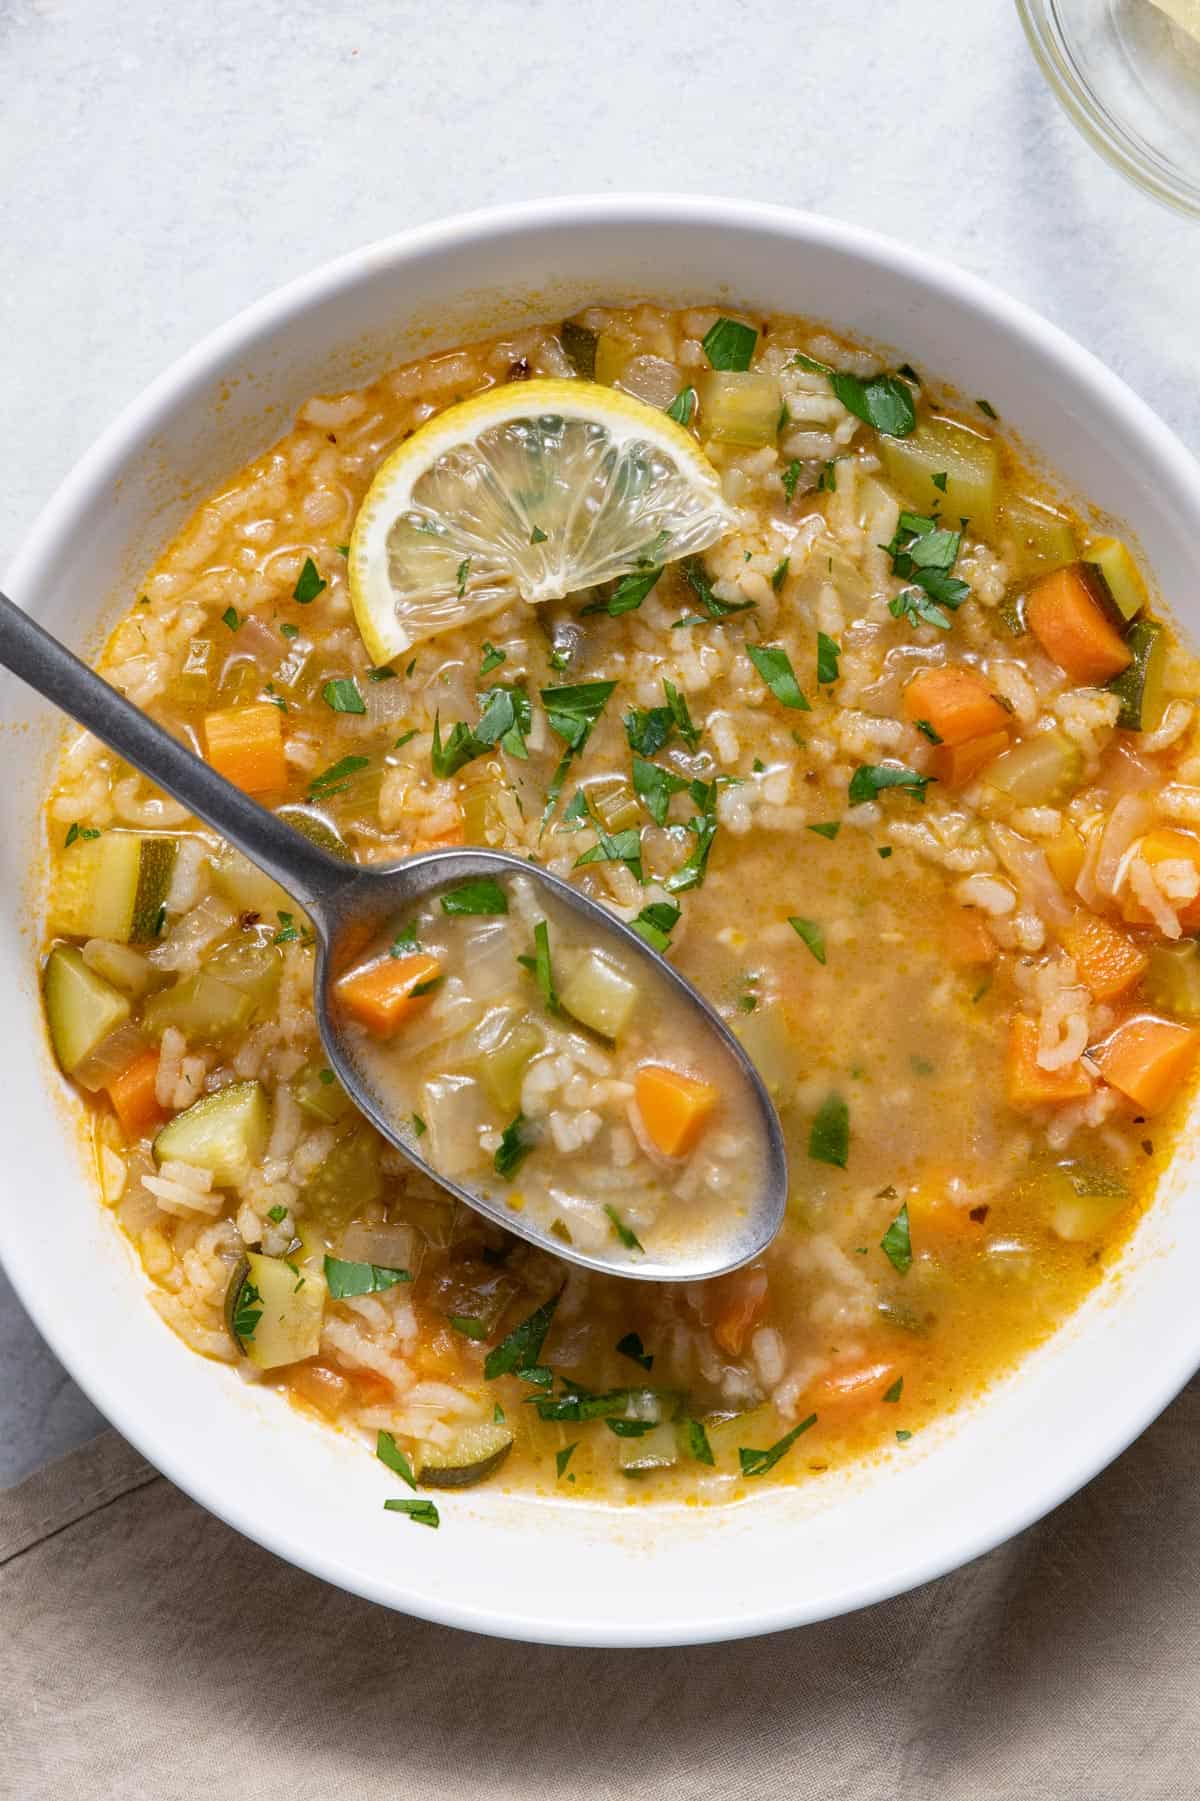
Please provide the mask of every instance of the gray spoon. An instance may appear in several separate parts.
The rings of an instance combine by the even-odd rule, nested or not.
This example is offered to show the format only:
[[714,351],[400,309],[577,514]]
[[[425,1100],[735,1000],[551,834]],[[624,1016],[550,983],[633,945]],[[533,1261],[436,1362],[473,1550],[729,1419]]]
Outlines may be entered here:
[[[291,894],[311,919],[317,944],[313,1005],[328,1061],[359,1109],[413,1164],[483,1216],[560,1258],[599,1271],[650,1280],[691,1280],[715,1276],[750,1261],[772,1240],[782,1223],[787,1199],[787,1157],[777,1113],[753,1064],[717,1013],[686,980],[629,928],[575,888],[519,857],[488,849],[441,849],[414,855],[387,867],[362,867],[333,857],[240,791],[126,699],[0,593],[0,663],[85,728],[236,847]],[[399,914],[450,886],[473,878],[519,875],[534,881],[587,925],[591,938],[652,966],[686,1004],[696,1033],[707,1038],[724,1087],[745,1084],[760,1144],[761,1190],[746,1208],[732,1211],[724,1229],[633,1258],[615,1242],[608,1256],[572,1247],[505,1205],[443,1176],[422,1157],[404,1120],[392,1117],[357,1069],[330,1005],[330,984],[374,933]]]

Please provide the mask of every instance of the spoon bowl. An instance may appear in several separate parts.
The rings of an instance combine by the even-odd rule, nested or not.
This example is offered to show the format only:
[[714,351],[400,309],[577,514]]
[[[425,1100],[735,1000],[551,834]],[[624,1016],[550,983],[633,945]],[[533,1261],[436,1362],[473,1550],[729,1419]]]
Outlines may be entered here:
[[[678,971],[602,905],[527,859],[484,848],[434,849],[385,866],[359,865],[334,856],[246,795],[132,704],[0,593],[0,662],[206,823],[288,891],[310,919],[316,940],[314,1009],[328,1061],[357,1107],[417,1168],[492,1222],[564,1260],[599,1271],[645,1280],[688,1281],[713,1277],[739,1267],[760,1253],[780,1229],[786,1207],[788,1178],[782,1129],[773,1104],[751,1060],[719,1015]],[[686,1008],[689,1048],[702,1038],[723,1095],[742,1090],[755,1142],[746,1149],[758,1174],[747,1201],[723,1209],[716,1229],[710,1214],[703,1231],[674,1233],[633,1257],[617,1239],[604,1251],[567,1242],[532,1216],[487,1192],[452,1179],[421,1155],[410,1114],[399,1113],[367,1071],[333,999],[334,985],[370,941],[418,905],[461,883],[483,878],[528,880],[547,896],[556,910],[584,923],[590,941],[619,950],[623,959],[640,964]]]

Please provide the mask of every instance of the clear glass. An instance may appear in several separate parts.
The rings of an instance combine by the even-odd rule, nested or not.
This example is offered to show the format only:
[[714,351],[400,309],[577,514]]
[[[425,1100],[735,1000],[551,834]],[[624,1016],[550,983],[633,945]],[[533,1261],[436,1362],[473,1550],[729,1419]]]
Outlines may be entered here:
[[1121,172],[1161,202],[1200,217],[1200,35],[1185,26],[1184,19],[1200,34],[1200,0],[1016,0],[1018,13],[1041,69],[1076,127]]

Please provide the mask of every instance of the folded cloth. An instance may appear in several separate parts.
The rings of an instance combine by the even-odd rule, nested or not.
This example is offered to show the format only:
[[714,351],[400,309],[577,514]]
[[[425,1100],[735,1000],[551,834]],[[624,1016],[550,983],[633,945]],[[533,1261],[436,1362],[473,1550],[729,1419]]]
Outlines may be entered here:
[[1115,1465],[1048,1519],[974,1564],[920,1590],[854,1616],[762,1640],[667,1651],[575,1651],[497,1642],[408,1619],[340,1592],[274,1558],[191,1503],[111,1432],[0,1497],[0,1795],[7,1801],[560,1801],[960,1801],[1192,1801],[1200,1792],[1200,1487],[1194,1468],[1200,1436],[1200,1380]]

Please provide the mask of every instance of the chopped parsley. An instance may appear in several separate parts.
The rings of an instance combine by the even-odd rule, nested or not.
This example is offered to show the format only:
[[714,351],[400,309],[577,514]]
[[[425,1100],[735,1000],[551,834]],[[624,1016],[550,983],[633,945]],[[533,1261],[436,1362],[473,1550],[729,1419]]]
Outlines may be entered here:
[[556,1476],[560,1479],[566,1470],[574,1452],[578,1447],[578,1441],[574,1441],[556,1452],[555,1458],[556,1468]]
[[414,920],[398,932],[389,948],[389,955],[393,958],[402,958],[419,949],[418,928]]
[[328,584],[321,576],[311,557],[306,557],[293,591],[293,599],[300,604],[305,605],[316,599],[319,594],[325,590]]
[[818,963],[824,965],[826,961],[826,951],[823,931],[820,925],[813,920],[797,916],[789,916],[788,922],[806,945]]
[[630,1359],[648,1372],[653,1368],[654,1355],[646,1353],[642,1340],[637,1332],[630,1332],[623,1336],[615,1346],[617,1353]]
[[492,877],[482,877],[465,883],[445,892],[441,897],[442,913],[451,916],[478,915],[500,915],[509,913],[508,900],[503,888]]
[[672,796],[688,788],[687,781],[634,753],[632,761],[634,791],[656,824],[661,828],[666,825]]
[[940,472],[931,474],[931,480],[933,484],[940,492],[945,493],[947,488],[948,478],[948,472]]
[[326,683],[322,690],[322,696],[326,704],[335,712],[361,715],[366,713],[366,707],[355,681],[351,678],[340,678]]
[[418,1139],[425,1135],[428,1129],[426,1122],[419,1114],[413,1113],[411,1117],[414,1137]]
[[819,685],[827,685],[837,681],[839,674],[839,660],[841,649],[837,642],[823,632],[817,632],[817,679]]
[[646,709],[632,708],[623,718],[627,741],[633,751],[645,757],[651,757],[666,743],[674,726],[674,716],[669,706]]
[[695,387],[688,386],[679,391],[665,411],[666,415],[685,428],[690,425],[697,397]]
[[520,1374],[538,1367],[542,1348],[549,1330],[559,1298],[557,1293],[515,1328],[488,1354],[484,1368],[485,1379],[492,1380],[509,1373]]
[[507,652],[494,646],[489,641],[485,641],[483,647],[479,674],[481,679],[491,673],[505,662],[507,658]]
[[703,561],[698,554],[682,560],[681,568],[701,610],[699,614],[689,614],[674,623],[674,628],[720,620],[755,608],[756,603],[752,601],[734,603],[722,601],[716,594],[704,568]]
[[344,791],[352,777],[368,767],[369,760],[366,756],[351,755],[342,759],[320,774],[313,778],[309,785],[308,796],[313,800],[326,798]]
[[997,412],[988,400],[984,398],[977,398],[975,402],[978,409],[987,417],[994,420],[998,418]]
[[670,681],[664,679],[663,685],[665,697],[674,724],[689,750],[695,751],[699,742],[700,731],[693,723],[686,698]]
[[697,1419],[689,1418],[682,1421],[682,1432],[689,1454],[694,1459],[711,1467],[716,1463],[705,1426]]
[[641,831],[636,828],[626,828],[614,834],[608,833],[599,822],[593,819],[598,841],[593,847],[576,858],[574,867],[578,868],[592,864],[604,862],[620,862],[626,865],[639,883],[643,882],[644,877],[641,859]]
[[392,1434],[381,1429],[377,1435],[376,1456],[390,1470],[399,1476],[414,1491],[417,1485],[410,1461],[405,1452],[398,1447]]
[[469,1316],[456,1314],[447,1316],[448,1323],[454,1331],[474,1342],[481,1342],[487,1338],[489,1329],[485,1321]]
[[848,1162],[850,1128],[848,1105],[840,1094],[833,1092],[823,1102],[814,1117],[810,1130],[808,1153],[810,1159],[845,1169]]
[[263,1314],[262,1295],[255,1285],[247,1279],[243,1281],[237,1293],[233,1311],[232,1330],[234,1337],[240,1341],[246,1341],[253,1338],[256,1328]]
[[412,1521],[436,1529],[440,1526],[440,1517],[436,1505],[428,1499],[391,1499],[384,1502],[384,1510],[405,1515]]
[[880,1243],[880,1247],[899,1274],[907,1273],[913,1261],[907,1204],[905,1203],[890,1225]]
[[402,749],[417,736],[416,728],[412,728],[401,734],[394,743],[392,747],[393,751]]
[[552,777],[543,814],[543,826],[553,812],[573,757],[582,750],[616,686],[615,681],[607,680],[541,689],[541,698],[550,728],[565,742],[566,749]]
[[950,630],[950,621],[943,609],[957,610],[970,593],[969,584],[950,574],[961,547],[961,532],[941,527],[933,517],[902,511],[893,539],[884,548],[892,560],[893,573],[914,585],[904,590],[889,603],[889,611],[897,618],[906,617],[914,624],[928,624],[943,630]]
[[637,609],[657,583],[663,571],[662,566],[658,565],[630,573],[619,580],[610,595],[604,600],[593,603],[583,609],[585,614],[604,613],[616,617]]
[[287,1207],[283,1205],[275,1205],[269,1209],[266,1216],[269,1221],[274,1224],[280,1224],[287,1215]]
[[890,788],[901,789],[922,802],[925,797],[925,791],[932,778],[926,777],[899,765],[860,765],[854,772],[849,783],[848,796],[850,805],[856,806],[875,799],[883,791]]
[[638,933],[650,947],[661,954],[669,948],[670,936],[681,915],[680,908],[669,902],[658,902],[646,906],[631,923],[631,929]]
[[397,678],[397,671],[387,663],[379,666],[371,668],[367,671],[367,679],[373,683],[379,683]]
[[528,754],[525,738],[532,723],[532,710],[528,695],[522,687],[499,685],[480,698],[484,702],[479,721],[473,729],[460,721],[454,725],[447,739],[443,743],[440,730],[440,716],[435,714],[431,761],[434,774],[441,779],[451,777],[468,763],[494,749],[498,743],[507,753],[525,759]]
[[610,1203],[605,1203],[604,1210],[609,1219],[615,1234],[625,1249],[643,1252],[644,1248],[634,1231],[625,1222],[615,1207]]
[[294,916],[290,911],[279,910],[277,915],[280,924],[272,939],[272,943],[279,944],[300,940],[301,930],[296,926]]
[[539,544],[548,541],[548,535],[539,527],[535,525],[532,530],[529,542],[531,546]]
[[790,567],[790,556],[785,556],[776,567],[770,579],[772,588],[777,594],[781,591]]
[[801,1435],[808,1431],[818,1421],[815,1412],[803,1420],[769,1448],[764,1450],[739,1447],[738,1453],[742,1476],[749,1478],[764,1474],[777,1464]]
[[788,654],[781,646],[746,645],[746,654],[760,676],[781,704],[793,710],[811,710],[810,704],[800,688]]
[[538,1137],[537,1129],[519,1112],[504,1129],[499,1146],[494,1155],[493,1164],[496,1174],[504,1180],[511,1180],[524,1160],[534,1148]]
[[554,980],[549,941],[549,929],[547,920],[541,920],[535,925],[533,934],[534,954],[532,958],[524,957],[519,960],[534,973],[544,1004],[549,1012],[558,1013],[561,1009]]
[[459,562],[456,572],[456,590],[458,598],[462,599],[465,594],[465,590],[470,571],[472,558],[468,557]]
[[837,838],[841,828],[841,821],[830,821],[807,825],[806,829],[813,833],[831,841]]
[[413,1281],[410,1271],[363,1262],[343,1260],[326,1255],[324,1259],[324,1272],[330,1298],[336,1300],[351,1298],[372,1293],[383,1292],[401,1283]]
[[757,344],[758,335],[757,330],[741,321],[722,316],[718,318],[702,340],[702,346],[712,368],[723,371],[743,372],[748,370]]
[[242,621],[237,609],[231,605],[224,612],[221,617],[223,622],[232,632],[236,633],[240,628]]
[[899,1402],[903,1389],[903,1377],[898,1377],[884,1393],[882,1398],[885,1403],[893,1404]]
[[909,1430],[903,1429],[898,1429],[895,1434],[896,1441],[901,1444],[906,1443],[911,1439],[913,1433]]
[[100,829],[82,826],[77,822],[72,822],[66,833],[63,847],[68,848],[78,841],[87,842],[96,841],[101,835]]
[[938,745],[942,744],[943,740],[929,721],[924,719],[915,720],[916,729],[926,737],[931,744]]
[[694,781],[689,785],[689,793],[698,811],[684,829],[696,835],[697,844],[684,863],[667,878],[663,885],[669,893],[683,892],[702,885],[705,878],[708,859],[718,827],[716,812],[716,797],[718,782],[716,778],[712,782]]
[[837,477],[836,464],[839,459],[833,459],[824,461],[818,483],[818,491],[835,492],[837,488]]
[[793,502],[795,494],[802,472],[802,466],[799,460],[793,459],[783,473],[781,477],[781,482],[789,505]]
[[830,384],[836,397],[849,412],[884,435],[903,437],[910,435],[916,428],[916,415],[910,388],[899,376],[881,373],[864,380],[849,373],[837,371],[830,375]]
[[282,622],[279,627],[280,634],[290,641],[296,638],[299,634],[299,627],[289,622]]

